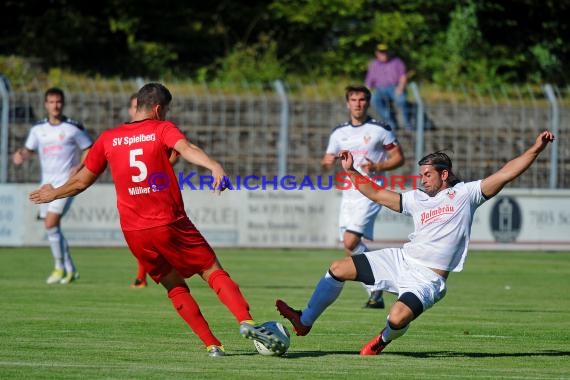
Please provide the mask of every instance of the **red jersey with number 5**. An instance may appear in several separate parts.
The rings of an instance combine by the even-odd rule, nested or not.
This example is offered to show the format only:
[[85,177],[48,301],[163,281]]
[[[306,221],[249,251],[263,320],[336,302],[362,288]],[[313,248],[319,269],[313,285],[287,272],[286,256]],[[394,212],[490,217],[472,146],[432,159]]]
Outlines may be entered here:
[[85,167],[99,176],[109,164],[115,185],[118,211],[122,230],[128,231],[145,229],[172,223],[186,216],[182,197],[175,174],[169,161],[169,157],[175,144],[186,136],[170,121],[147,119],[146,120],[131,122],[103,132],[93,145],[85,160]]

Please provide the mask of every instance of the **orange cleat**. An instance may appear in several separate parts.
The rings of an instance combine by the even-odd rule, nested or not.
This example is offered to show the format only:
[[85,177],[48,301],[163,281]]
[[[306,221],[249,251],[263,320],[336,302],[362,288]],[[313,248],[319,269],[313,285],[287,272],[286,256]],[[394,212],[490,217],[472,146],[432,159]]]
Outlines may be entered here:
[[147,282],[145,280],[137,278],[131,285],[131,288],[143,288],[147,286]]

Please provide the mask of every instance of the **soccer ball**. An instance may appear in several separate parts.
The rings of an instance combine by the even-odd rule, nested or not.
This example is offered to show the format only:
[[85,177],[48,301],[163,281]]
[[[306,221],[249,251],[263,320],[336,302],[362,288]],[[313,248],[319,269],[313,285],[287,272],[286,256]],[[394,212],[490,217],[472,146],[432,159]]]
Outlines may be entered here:
[[290,334],[288,330],[281,323],[274,321],[269,321],[262,324],[263,327],[272,332],[278,337],[278,339],[285,343],[285,347],[277,351],[273,351],[267,347],[262,343],[258,341],[254,340],[254,345],[259,354],[267,356],[281,356],[286,353],[290,345]]

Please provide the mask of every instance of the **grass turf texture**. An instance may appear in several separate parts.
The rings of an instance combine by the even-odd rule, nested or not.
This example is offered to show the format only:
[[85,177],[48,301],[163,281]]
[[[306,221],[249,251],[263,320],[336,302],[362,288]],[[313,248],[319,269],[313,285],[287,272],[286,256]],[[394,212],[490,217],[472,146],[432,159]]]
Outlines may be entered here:
[[[0,379],[112,379],[178,379],[317,379],[502,378],[507,379],[570,378],[570,253],[471,252],[464,272],[450,276],[446,298],[414,322],[406,335],[393,343],[379,357],[359,357],[358,350],[384,326],[386,310],[362,309],[366,295],[358,283],[347,283],[339,300],[328,309],[306,337],[293,337],[286,357],[265,357],[257,354],[251,341],[239,337],[237,323],[202,280],[196,277],[188,281],[192,292],[215,333],[224,343],[228,356],[221,358],[207,358],[205,349],[173,309],[161,286],[151,283],[147,289],[130,289],[136,267],[134,259],[126,249],[72,248],[81,277],[78,282],[68,285],[46,285],[45,280],[51,269],[51,256],[47,248],[0,248],[0,309]],[[292,332],[290,325],[279,316],[273,305],[276,298],[282,298],[295,307],[304,306],[314,286],[331,261],[342,256],[342,251],[274,250],[239,250],[219,249],[218,254],[224,266],[238,283],[249,301],[254,316],[258,321],[279,320]],[[394,296],[387,295],[388,304],[394,303]]]

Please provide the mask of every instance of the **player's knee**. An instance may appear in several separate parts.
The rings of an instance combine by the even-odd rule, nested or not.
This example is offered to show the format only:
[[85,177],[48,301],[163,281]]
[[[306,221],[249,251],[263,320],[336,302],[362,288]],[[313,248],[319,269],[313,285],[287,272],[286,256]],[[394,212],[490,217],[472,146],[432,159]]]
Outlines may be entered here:
[[167,294],[169,298],[173,299],[181,294],[189,293],[189,289],[187,285],[185,284],[181,285],[177,285],[168,290]]
[[338,279],[341,273],[342,269],[341,267],[340,260],[339,260],[332,262],[329,268],[329,273],[336,279]]
[[348,251],[353,251],[358,245],[359,241],[356,239],[344,238],[343,243],[344,248]]
[[168,292],[176,288],[184,288],[189,289],[184,279],[177,271],[173,269],[168,274],[161,277],[159,281]]
[[347,229],[344,233],[343,236],[343,244],[344,248],[348,251],[361,250],[364,249],[359,246],[363,245],[364,247],[366,247],[362,242],[362,233],[350,230]]
[[49,227],[51,228],[46,228],[46,232],[48,240],[51,242],[57,242],[61,240],[61,231],[59,227]]
[[329,268],[329,272],[332,277],[340,281],[351,280],[355,278],[356,271],[353,264],[351,258],[347,258],[335,261],[331,264]]
[[406,292],[400,296],[390,311],[390,315],[388,317],[389,322],[396,328],[402,328],[406,326],[416,318],[423,312],[423,305],[418,297],[414,294],[410,292]]
[[395,314],[391,313],[388,317],[388,322],[392,328],[397,329],[401,329],[407,326],[411,322],[410,318],[404,315],[400,314]]

